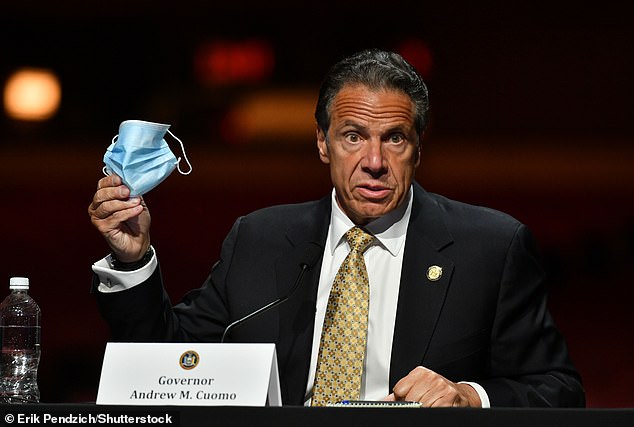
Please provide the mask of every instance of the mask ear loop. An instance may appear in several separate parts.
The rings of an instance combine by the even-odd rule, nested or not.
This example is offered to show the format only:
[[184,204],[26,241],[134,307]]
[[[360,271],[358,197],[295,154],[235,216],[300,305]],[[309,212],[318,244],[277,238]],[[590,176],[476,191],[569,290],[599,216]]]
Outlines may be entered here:
[[[105,176],[107,176],[111,175],[110,171],[107,168],[107,166],[103,166],[102,171]],[[114,144],[118,138],[118,134],[112,138],[112,144]]]
[[189,167],[189,171],[185,172],[182,171],[180,167],[180,163],[181,159],[180,156],[177,160],[177,168],[179,172],[183,175],[187,175],[191,173],[193,169],[192,165],[187,157],[185,150],[184,145],[180,139],[178,138],[168,129],[167,131],[173,138],[177,140],[180,144],[184,159]]

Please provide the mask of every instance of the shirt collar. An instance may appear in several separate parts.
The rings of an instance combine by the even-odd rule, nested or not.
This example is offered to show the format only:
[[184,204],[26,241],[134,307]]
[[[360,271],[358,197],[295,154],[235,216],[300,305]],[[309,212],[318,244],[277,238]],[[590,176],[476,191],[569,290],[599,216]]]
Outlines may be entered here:
[[[396,209],[381,217],[371,222],[363,228],[375,236],[378,243],[391,253],[392,256],[397,256],[404,246],[407,229],[410,217],[413,198],[413,190],[411,185],[406,197],[407,203],[403,203]],[[332,255],[337,247],[345,242],[345,233],[355,225],[340,208],[336,200],[336,194],[334,188],[331,197],[331,219],[329,231],[330,251]]]

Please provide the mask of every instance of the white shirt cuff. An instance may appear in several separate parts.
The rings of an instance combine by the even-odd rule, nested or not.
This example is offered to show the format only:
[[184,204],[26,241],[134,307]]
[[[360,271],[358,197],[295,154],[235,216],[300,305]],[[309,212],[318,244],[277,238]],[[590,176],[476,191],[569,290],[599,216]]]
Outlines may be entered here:
[[129,271],[124,271],[114,270],[111,256],[109,255],[93,264],[92,269],[99,279],[98,291],[104,293],[110,293],[123,291],[131,288],[147,280],[154,273],[158,263],[155,249],[154,253],[150,261],[144,266],[137,270]]
[[467,384],[474,388],[477,393],[479,397],[481,402],[482,408],[490,408],[490,402],[488,396],[488,395],[484,389],[481,385],[473,382],[462,381],[459,383],[466,384]]

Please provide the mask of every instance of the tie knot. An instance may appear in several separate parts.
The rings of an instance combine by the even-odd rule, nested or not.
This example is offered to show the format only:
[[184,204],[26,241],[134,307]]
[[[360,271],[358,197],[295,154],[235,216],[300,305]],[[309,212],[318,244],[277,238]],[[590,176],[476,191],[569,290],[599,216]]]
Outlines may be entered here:
[[351,248],[351,250],[355,250],[361,253],[363,253],[374,239],[374,236],[366,232],[362,229],[355,226],[346,232],[346,238]]

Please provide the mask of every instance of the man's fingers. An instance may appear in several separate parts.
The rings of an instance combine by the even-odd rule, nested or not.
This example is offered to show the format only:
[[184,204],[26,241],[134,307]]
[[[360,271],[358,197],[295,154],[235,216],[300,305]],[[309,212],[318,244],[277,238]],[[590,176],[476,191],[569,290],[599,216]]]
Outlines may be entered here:
[[[121,185],[114,187],[105,187],[98,190],[93,197],[93,199],[89,207],[89,214],[90,214],[101,209],[103,205],[108,205],[112,202],[123,202],[128,204],[126,205],[122,205],[115,203],[112,204],[121,208],[126,208],[132,206],[136,206],[139,202],[141,198],[129,198],[130,190],[125,186]],[[112,206],[107,210],[113,211]]]
[[400,400],[407,399],[408,401],[411,396],[410,394],[414,386],[423,382],[426,376],[427,376],[434,372],[421,366],[415,368],[407,375],[396,383],[393,390],[394,395]]
[[461,400],[456,388],[451,386],[451,384],[446,381],[435,381],[421,398],[425,402],[425,406],[430,407],[443,407],[460,406],[459,403]]
[[96,210],[101,203],[114,199],[125,200],[129,198],[130,194],[128,187],[122,184],[121,178],[116,175],[111,175],[103,178],[98,181],[97,188],[98,188],[94,195],[89,209]]
[[97,184],[97,190],[108,187],[113,187],[118,186],[122,184],[122,180],[121,179],[118,175],[112,174],[111,174],[100,179]]
[[419,381],[412,385],[408,392],[405,396],[403,400],[423,403],[424,406],[428,406],[428,403],[430,399],[430,391],[432,393],[431,384],[421,381]]
[[98,222],[105,220],[114,224],[118,224],[138,215],[143,211],[144,207],[141,203],[140,198],[134,198],[126,201],[116,200],[112,200],[98,204],[96,208],[91,205],[91,209],[89,209],[89,213],[93,222],[99,228]]

